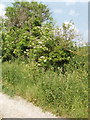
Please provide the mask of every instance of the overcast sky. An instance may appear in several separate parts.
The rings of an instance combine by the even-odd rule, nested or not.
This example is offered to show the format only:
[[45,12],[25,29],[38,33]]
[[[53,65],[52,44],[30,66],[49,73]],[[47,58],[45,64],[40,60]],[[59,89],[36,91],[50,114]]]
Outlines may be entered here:
[[[88,0],[34,0],[40,2],[41,2],[47,5],[49,5],[47,6],[51,9],[50,10],[52,13],[53,18],[54,18],[58,25],[61,25],[63,22],[73,20],[73,23],[74,21],[76,27],[78,28],[81,33],[84,40],[82,41],[86,42],[84,41],[88,41]],[[5,12],[5,8],[8,6],[10,6],[13,1],[14,3],[14,0],[1,0],[0,3],[0,15],[4,16]],[[32,0],[28,0],[26,1],[30,1]]]

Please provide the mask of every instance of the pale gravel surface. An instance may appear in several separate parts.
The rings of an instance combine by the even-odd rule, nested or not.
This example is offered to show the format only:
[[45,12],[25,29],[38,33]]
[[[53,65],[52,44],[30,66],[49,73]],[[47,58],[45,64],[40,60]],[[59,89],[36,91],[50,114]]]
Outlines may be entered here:
[[11,98],[8,96],[4,94],[0,93],[0,115],[2,115],[4,119],[5,118],[55,118],[55,116],[48,112],[43,112],[41,108],[40,110],[40,108],[33,105],[32,103],[28,102],[25,100],[19,97]]

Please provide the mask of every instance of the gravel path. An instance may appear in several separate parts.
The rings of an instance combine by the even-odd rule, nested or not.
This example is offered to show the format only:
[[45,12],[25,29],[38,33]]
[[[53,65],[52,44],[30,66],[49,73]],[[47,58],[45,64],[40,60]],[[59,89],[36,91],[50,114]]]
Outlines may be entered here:
[[0,93],[0,114],[1,116],[2,114],[3,118],[55,118],[55,116],[48,112],[46,112],[44,113],[40,108],[33,105],[32,103],[28,102],[25,100],[19,97],[17,97],[13,98],[13,99],[8,96],[4,94]]

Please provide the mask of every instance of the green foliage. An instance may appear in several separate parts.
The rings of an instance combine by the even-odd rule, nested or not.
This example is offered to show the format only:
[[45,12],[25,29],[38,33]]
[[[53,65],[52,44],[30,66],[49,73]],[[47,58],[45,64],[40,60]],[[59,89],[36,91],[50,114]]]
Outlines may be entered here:
[[69,63],[71,64],[65,65],[65,71],[71,71],[72,74],[73,70],[82,69],[86,70],[88,73],[88,46],[84,46],[86,47],[81,47],[76,50],[78,51],[75,51],[75,54],[72,58]]
[[7,7],[6,10],[6,14],[7,18],[5,19],[4,26],[5,28],[3,32],[2,33],[2,38],[3,42],[2,53],[3,61],[15,60],[15,59],[24,57],[22,58],[28,59],[29,62],[31,58],[32,59],[37,62],[37,65],[40,66],[44,67],[46,69],[53,67],[56,69],[59,67],[60,67],[64,68],[64,64],[65,64],[69,63],[72,58],[73,54],[74,55],[71,51],[75,51],[76,49],[76,47],[73,41],[77,36],[74,29],[74,24],[71,20],[69,23],[63,23],[61,28],[53,26],[53,20],[50,14],[49,8],[45,5],[41,3],[35,2],[30,2],[32,3],[26,2],[15,2],[12,7]]
[[[71,117],[87,117],[87,108],[88,104],[87,101],[88,97],[87,93],[88,85],[87,79],[88,67],[87,68],[88,62],[87,47],[78,47],[74,41],[78,36],[78,34],[74,24],[72,21],[63,23],[61,27],[55,26],[48,7],[42,3],[34,2],[16,2],[12,4],[12,7],[6,7],[6,19],[0,19],[0,26],[1,24],[0,30],[1,30],[0,34],[2,38],[0,42],[2,45],[2,50],[3,70],[3,92],[7,93],[12,96],[14,95],[19,95],[25,98],[30,101],[31,101],[40,106],[42,106],[46,109],[51,111],[55,114],[60,116]],[[1,52],[1,45],[0,50]]]
[[8,27],[14,26],[20,28],[20,27],[22,28],[26,25],[30,27],[31,28],[33,28],[35,26],[41,26],[42,22],[43,22],[50,19],[50,15],[49,10],[47,6],[41,3],[35,2],[30,2],[32,3],[26,2],[15,2],[12,7],[7,7],[6,10],[6,15],[8,18],[8,24],[7,22]]
[[6,10],[6,15],[7,17],[4,24],[2,25],[6,28],[5,29],[2,34],[3,46],[3,61],[10,60],[14,57],[15,58],[19,57],[23,55],[23,56],[25,55],[26,57],[26,50],[30,51],[34,46],[33,42],[35,42],[36,38],[36,37],[40,37],[41,31],[39,27],[40,26],[41,26],[43,22],[51,19],[48,7],[45,5],[41,3],[34,2],[28,3],[30,2],[15,2],[12,7],[7,7]]
[[[3,85],[2,89],[4,93],[6,93],[12,96],[15,95],[17,95],[22,96],[22,97],[47,110],[58,116],[70,118],[87,118],[88,116],[88,72],[86,71],[87,67],[85,64],[82,68],[82,66],[78,69],[73,69],[73,72],[71,72],[71,70],[67,68],[69,70],[64,74],[61,73],[61,69],[59,69],[59,75],[58,73],[53,71],[54,70],[47,70],[46,72],[42,69],[38,67],[37,67],[36,63],[32,62],[29,63],[31,64],[25,64],[24,62],[18,61],[14,61],[16,62],[5,62],[2,64],[3,70],[3,82],[2,80]],[[70,63],[69,66],[65,66],[71,68],[72,66]],[[85,60],[81,63],[86,62],[88,61],[84,59]]]

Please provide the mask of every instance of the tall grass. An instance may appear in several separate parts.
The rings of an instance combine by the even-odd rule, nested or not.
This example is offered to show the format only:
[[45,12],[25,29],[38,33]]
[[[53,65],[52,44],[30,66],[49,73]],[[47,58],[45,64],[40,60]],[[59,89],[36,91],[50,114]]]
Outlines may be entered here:
[[86,70],[81,68],[75,70],[74,69],[72,73],[68,71],[64,74],[61,74],[60,69],[58,73],[53,71],[54,70],[49,70],[45,72],[44,70],[37,67],[36,66],[33,62],[28,64],[22,63],[18,63],[17,61],[12,63],[8,62],[3,63],[2,67],[3,71],[3,92],[8,94],[12,96],[15,95],[19,95],[28,100],[41,107],[45,110],[47,110],[58,116],[67,117],[79,118],[83,118],[88,116],[88,81],[87,77],[88,75]]

